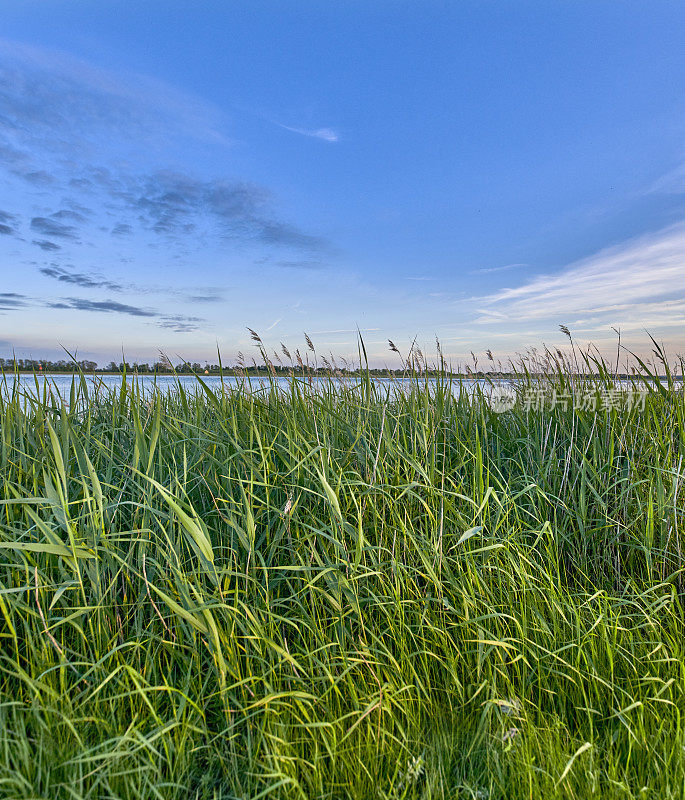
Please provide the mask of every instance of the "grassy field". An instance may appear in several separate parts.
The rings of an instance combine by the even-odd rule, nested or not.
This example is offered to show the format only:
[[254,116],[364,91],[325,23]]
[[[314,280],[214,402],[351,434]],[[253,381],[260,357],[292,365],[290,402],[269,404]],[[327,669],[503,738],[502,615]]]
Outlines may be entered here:
[[685,794],[685,648],[682,522],[685,435],[682,387],[670,377],[662,386],[643,364],[634,388],[649,390],[643,406],[526,408],[521,399],[530,388],[606,400],[612,379],[605,365],[594,364],[598,377],[581,377],[557,357],[555,377],[543,382],[521,371],[518,405],[496,414],[480,392],[474,398],[448,378],[427,382],[418,377],[399,395],[365,378],[317,386],[293,379],[287,391],[251,393],[248,388],[212,393],[199,380],[195,392],[143,394],[135,386],[97,392],[77,377],[68,404],[46,394],[27,398],[7,383],[0,404],[0,797],[75,800],[79,798],[294,798],[682,798]]

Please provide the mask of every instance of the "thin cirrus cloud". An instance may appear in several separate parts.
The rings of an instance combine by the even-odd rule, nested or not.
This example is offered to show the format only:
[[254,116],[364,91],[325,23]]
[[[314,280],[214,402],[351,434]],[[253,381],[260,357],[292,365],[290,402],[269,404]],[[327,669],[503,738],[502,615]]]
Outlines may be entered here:
[[[21,143],[33,142],[51,150],[82,156],[82,146],[88,142],[95,148],[105,139],[123,138],[135,142],[159,140],[159,135],[171,126],[182,135],[214,142],[227,142],[222,130],[225,124],[224,116],[219,110],[162,82],[143,75],[119,75],[96,67],[85,61],[66,54],[7,40],[0,40],[0,79],[2,90],[4,127],[10,139],[2,144],[10,150],[15,166],[24,163],[27,155]],[[38,180],[50,179],[51,175],[46,171]]]
[[682,324],[685,311],[685,224],[677,224],[600,251],[592,256],[571,264],[554,274],[541,275],[517,287],[503,289],[479,299],[480,315],[475,321],[480,324],[540,323],[544,329],[549,330],[548,321],[556,324],[577,321],[589,335],[613,326],[628,330]]
[[319,139],[331,143],[337,143],[340,139],[338,132],[331,128],[327,127],[312,129],[302,128],[289,126],[277,123],[281,128],[306,137]]
[[685,194],[685,162],[682,162],[673,169],[662,175],[645,190],[645,194],[655,193],[662,194]]
[[323,267],[323,263],[321,261],[305,260],[298,260],[296,261],[280,261],[276,262],[276,266],[286,269],[303,270],[319,270]]
[[513,263],[495,267],[489,267],[476,269],[471,271],[471,274],[483,274],[496,273],[505,271],[509,271],[515,269],[527,267],[529,265],[526,263]]

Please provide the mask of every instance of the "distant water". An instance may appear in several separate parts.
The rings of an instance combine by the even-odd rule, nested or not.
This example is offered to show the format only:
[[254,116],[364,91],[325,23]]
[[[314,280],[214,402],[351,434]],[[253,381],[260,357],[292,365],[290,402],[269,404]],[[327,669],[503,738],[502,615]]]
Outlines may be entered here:
[[[37,387],[41,397],[46,390],[68,402],[73,378],[72,374],[47,374],[37,376],[38,388],[34,376],[30,374],[22,374],[17,377],[12,375],[0,379],[0,396],[6,396],[16,385],[23,394],[36,396]],[[479,386],[499,411],[505,411],[513,402],[512,381],[506,378],[489,380],[479,379],[455,379],[453,383],[453,392],[458,395],[461,386],[469,394],[475,393]],[[292,379],[288,377],[277,377],[271,382],[265,377],[240,378],[231,376],[224,377],[201,375],[201,379],[212,391],[220,392],[222,382],[227,391],[241,386],[255,393],[268,393],[273,383],[282,391],[287,391]],[[203,391],[196,377],[192,375],[131,375],[126,377],[129,385],[135,380],[139,388],[145,393],[156,387],[163,392],[172,393],[181,386],[190,394]],[[121,375],[87,375],[85,379],[89,389],[117,390],[121,385]],[[385,387],[391,395],[396,395],[416,382],[416,378],[386,378],[376,377],[371,380],[381,389]],[[322,377],[296,377],[299,383],[323,388],[331,379]],[[351,387],[359,384],[360,377],[351,377],[343,379],[333,379],[334,383]],[[617,380],[614,385],[618,389],[630,391],[631,387],[626,380]],[[428,378],[429,385],[434,384],[434,379]],[[424,379],[419,379],[421,386]]]
[[[172,392],[180,386],[190,392],[202,390],[194,375],[157,375],[127,376],[128,384],[132,383],[134,379],[144,392],[152,390],[155,386],[165,392]],[[271,384],[268,378],[263,377],[239,378],[231,376],[211,376],[201,375],[201,379],[212,391],[220,391],[222,382],[228,390],[243,386],[257,392],[264,392],[270,389]],[[37,376],[38,388],[42,396],[47,384],[51,391],[66,399],[69,398],[73,378],[72,374],[46,374]],[[113,375],[87,375],[86,379],[89,389],[98,387],[113,389],[118,389],[121,385],[121,376]],[[36,378],[29,374],[22,374],[17,377],[19,389],[30,394],[36,394]],[[403,385],[408,386],[416,379],[386,378],[372,378],[375,384],[399,387]],[[7,376],[6,381],[0,382],[0,393],[6,394],[15,385],[15,376]],[[319,377],[305,378],[299,377],[298,381],[316,386],[325,384],[330,379]],[[462,381],[465,388],[472,391],[477,385],[486,386],[488,381],[471,379]],[[287,377],[278,377],[274,379],[277,387],[284,390],[288,388],[291,379]],[[335,382],[353,386],[359,383],[359,378],[350,377],[343,380],[334,379]]]

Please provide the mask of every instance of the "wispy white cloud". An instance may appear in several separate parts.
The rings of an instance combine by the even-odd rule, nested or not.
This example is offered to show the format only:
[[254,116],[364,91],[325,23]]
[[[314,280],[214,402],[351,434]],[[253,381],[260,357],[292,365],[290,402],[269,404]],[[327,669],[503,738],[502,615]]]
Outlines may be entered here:
[[525,267],[530,266],[526,263],[513,263],[505,265],[494,267],[482,268],[476,269],[471,271],[471,274],[476,274],[493,273],[512,270],[513,269]]
[[21,160],[25,145],[39,145],[83,158],[83,148],[86,140],[93,146],[102,143],[103,139],[133,140],[137,143],[146,138],[158,145],[167,138],[169,129],[180,135],[216,143],[228,143],[223,131],[227,122],[224,114],[210,103],[182,92],[166,83],[145,75],[113,73],[66,53],[0,38],[0,86],[2,90],[4,132],[10,139],[9,145]]
[[299,134],[307,137],[314,138],[333,143],[338,142],[340,138],[338,132],[331,128],[326,127],[315,129],[308,129],[289,126],[277,123],[282,128],[291,132]]
[[[356,333],[358,329],[354,328],[349,329],[320,330],[315,330],[310,333],[314,334],[337,334],[352,333]],[[358,330],[361,332],[373,332],[381,330],[378,326],[373,328],[362,328]]]
[[569,265],[555,274],[541,275],[515,288],[506,288],[479,299],[480,313],[476,323],[514,326],[520,323],[539,323],[543,332],[555,327],[559,323],[571,324],[576,320],[590,336],[613,326],[628,330],[667,328],[675,336],[685,337],[685,224],[678,224],[601,251],[590,257]]
[[644,193],[648,194],[654,193],[657,194],[685,194],[685,159],[680,164],[662,175],[649,186]]

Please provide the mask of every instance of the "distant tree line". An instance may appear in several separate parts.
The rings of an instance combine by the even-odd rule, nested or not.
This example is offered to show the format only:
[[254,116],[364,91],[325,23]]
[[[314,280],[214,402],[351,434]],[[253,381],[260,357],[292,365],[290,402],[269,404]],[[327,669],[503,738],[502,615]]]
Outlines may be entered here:
[[[154,363],[111,361],[101,367],[93,360],[70,360],[62,359],[55,361],[47,359],[0,358],[0,372],[9,373],[15,372],[45,374],[73,373],[79,371],[92,374],[134,374],[147,375],[196,374],[202,376],[270,376],[286,377],[291,375],[352,377],[367,373],[366,369],[353,368],[349,366],[333,366],[327,362],[324,366],[301,362],[290,365],[269,363],[265,365],[254,362],[249,365],[242,363],[230,366],[215,363],[183,362],[174,365],[168,358],[162,357]],[[502,379],[514,377],[514,373],[500,370],[485,371],[468,368],[451,370],[445,366],[443,374],[472,379]],[[439,372],[429,366],[414,365],[412,370],[407,369],[369,368],[368,374],[374,377],[401,377],[409,373],[435,376]],[[616,373],[615,378],[624,380],[632,377],[628,372]],[[530,371],[530,377],[543,377],[546,373],[539,371]],[[682,376],[676,376],[677,380],[682,380]]]
[[[7,373],[16,372],[46,374],[82,372],[100,374],[139,374],[144,375],[167,374],[197,374],[201,376],[238,375],[266,376],[270,374],[283,377],[293,374],[299,375],[318,376],[337,374],[344,376],[358,375],[361,371],[357,368],[337,366],[334,368],[328,363],[324,366],[304,363],[289,365],[271,363],[267,365],[254,362],[250,365],[241,364],[221,366],[217,363],[183,362],[174,365],[168,358],[161,358],[154,363],[111,361],[102,367],[92,360],[70,360],[62,359],[54,361],[47,359],[0,358],[0,370]],[[406,369],[371,369],[368,374],[377,377],[389,376],[400,377],[406,373]],[[491,377],[504,376],[505,373],[474,371],[466,370],[473,377]],[[429,375],[436,373],[430,369],[422,371]]]
[[92,372],[97,370],[98,366],[97,362],[89,360],[74,361],[70,360],[64,360],[52,361],[45,359],[37,360],[33,359],[13,358],[0,358],[0,369],[5,372],[41,372],[60,373],[65,372],[72,373],[78,369],[87,372]]

